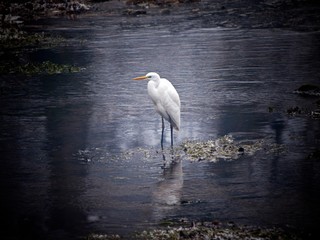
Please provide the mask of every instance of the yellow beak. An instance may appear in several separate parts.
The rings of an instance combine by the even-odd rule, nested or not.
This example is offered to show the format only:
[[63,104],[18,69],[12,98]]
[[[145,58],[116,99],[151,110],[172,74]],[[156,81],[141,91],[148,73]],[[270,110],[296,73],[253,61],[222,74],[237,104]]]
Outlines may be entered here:
[[138,77],[132,79],[134,80],[145,80],[149,77],[145,76],[142,76]]

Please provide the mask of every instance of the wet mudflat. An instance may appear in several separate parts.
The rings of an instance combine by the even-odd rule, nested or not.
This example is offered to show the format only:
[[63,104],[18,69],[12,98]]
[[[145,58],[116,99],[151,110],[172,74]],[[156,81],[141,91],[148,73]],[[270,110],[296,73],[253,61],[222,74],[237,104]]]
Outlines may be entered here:
[[[178,24],[158,24],[157,17],[144,17],[87,16],[72,21],[65,19],[54,19],[38,22],[46,32],[63,36],[69,42],[52,47],[34,49],[27,53],[28,61],[35,62],[51,61],[62,65],[66,64],[82,68],[79,72],[63,72],[59,74],[2,75],[1,110],[1,188],[2,215],[6,220],[4,224],[5,234],[15,239],[22,237],[64,239],[82,237],[92,233],[129,235],[133,232],[152,228],[175,221],[233,222],[240,224],[299,229],[310,233],[318,228],[320,210],[318,206],[320,187],[319,167],[319,120],[310,114],[317,106],[318,97],[300,96],[292,92],[303,84],[319,84],[319,64],[320,32],[301,32],[277,28],[259,29],[198,26],[198,22],[184,21],[180,14]],[[172,81],[181,97],[181,131],[175,134],[174,154],[168,149],[160,152],[161,120],[154,111],[146,90],[146,82],[134,82],[131,78],[153,70]],[[240,152],[231,157],[223,153],[216,158],[191,156],[186,148],[186,143],[215,143],[222,139],[232,139]],[[169,131],[165,131],[165,147],[170,145]],[[247,145],[257,147],[256,151],[247,150]],[[289,111],[297,106],[301,111]]]

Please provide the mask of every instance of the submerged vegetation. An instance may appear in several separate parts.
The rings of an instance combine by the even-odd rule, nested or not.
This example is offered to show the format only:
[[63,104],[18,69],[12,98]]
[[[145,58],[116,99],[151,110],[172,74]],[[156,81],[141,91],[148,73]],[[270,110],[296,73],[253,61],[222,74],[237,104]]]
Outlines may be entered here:
[[308,108],[304,108],[297,106],[291,107],[287,109],[287,114],[292,116],[301,115],[299,116],[304,115],[309,116],[316,119],[320,119],[320,99],[319,101],[320,93],[320,87],[316,85],[308,84],[306,84],[302,85],[293,91],[293,93],[297,94],[305,98],[317,99],[317,100],[313,102],[312,106]]
[[42,32],[43,33],[29,33],[18,28],[11,27],[13,28],[9,28],[3,29],[0,33],[0,50],[9,49],[14,49],[26,47],[52,47],[66,42],[66,39],[65,39],[60,36],[51,36]]
[[315,85],[309,84],[305,84],[301,86],[298,89],[294,90],[294,93],[299,94],[305,96],[320,96],[320,87]]
[[2,30],[0,34],[0,55],[2,59],[0,62],[0,75],[13,74],[23,74],[27,75],[44,74],[68,73],[78,72],[82,70],[81,68],[72,65],[64,64],[60,64],[54,63],[50,61],[45,61],[41,63],[36,63],[27,61],[24,59],[28,59],[28,53],[34,49],[53,47],[58,45],[65,44],[67,40],[60,36],[51,36],[47,34],[43,33],[28,33],[20,29],[16,28],[8,28]]
[[0,74],[6,74],[15,73],[28,75],[45,74],[49,74],[70,73],[79,72],[83,69],[82,68],[66,64],[60,64],[54,63],[50,61],[45,61],[41,63],[27,63],[23,65],[13,66],[15,65],[5,66],[0,66]]
[[1,18],[0,25],[0,54],[1,58],[0,65],[0,75],[13,74],[23,74],[27,75],[44,74],[71,73],[82,71],[82,68],[67,64],[59,64],[49,61],[45,61],[41,63],[36,63],[27,61],[29,52],[41,48],[49,48],[63,44],[68,44],[66,39],[60,36],[54,36],[41,32],[30,32],[24,27],[25,22],[40,17],[46,17],[54,15],[77,14],[81,12],[89,10],[90,7],[80,1],[67,2],[61,1],[46,3],[46,1],[37,0],[35,1],[17,3],[6,1],[0,4],[0,14]]
[[71,73],[78,72],[82,70],[82,68],[67,64],[62,64],[54,63],[50,61],[46,61],[39,63],[31,62],[27,61],[30,51],[36,50],[40,48],[49,48],[63,44],[68,44],[66,39],[60,36],[52,36],[43,32],[39,33],[30,33],[23,30],[19,28],[13,27],[8,28],[0,30],[0,54],[1,58],[0,65],[0,75],[13,74],[23,74],[27,75],[44,74]]
[[24,31],[14,28],[3,30],[0,34],[0,55],[2,59],[0,62],[0,75],[15,74],[33,75],[40,74],[74,73],[83,70],[83,68],[69,64],[60,64],[52,62],[53,61],[33,62],[27,61],[29,52],[35,49],[52,47],[63,44],[67,44],[67,40],[60,36],[51,36],[47,34],[43,33],[28,33]]
[[285,108],[282,107],[284,106],[269,106],[268,108],[268,112],[271,113],[280,112],[292,117],[299,116],[310,117],[314,119],[320,119],[320,87],[316,85],[310,84],[304,84],[299,87],[291,92],[300,96],[301,96],[300,100],[308,100],[308,102],[304,101],[297,105],[289,106],[285,106]]

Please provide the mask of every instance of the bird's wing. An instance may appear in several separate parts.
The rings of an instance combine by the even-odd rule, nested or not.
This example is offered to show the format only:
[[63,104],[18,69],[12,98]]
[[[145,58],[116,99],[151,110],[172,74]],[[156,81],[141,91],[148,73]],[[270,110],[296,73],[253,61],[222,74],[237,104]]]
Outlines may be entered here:
[[176,129],[179,130],[180,126],[180,99],[178,94],[176,90],[173,86],[168,80],[164,79],[164,84],[160,84],[160,88],[159,91],[163,94],[160,101],[161,104],[166,113],[169,117],[168,121],[170,122],[171,119],[172,126]]

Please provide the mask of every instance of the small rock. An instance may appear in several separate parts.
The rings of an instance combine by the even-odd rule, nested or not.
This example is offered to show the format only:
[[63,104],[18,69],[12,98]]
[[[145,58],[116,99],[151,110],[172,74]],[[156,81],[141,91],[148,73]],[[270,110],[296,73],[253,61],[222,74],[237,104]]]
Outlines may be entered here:
[[294,93],[305,95],[307,95],[320,96],[320,87],[316,86],[317,85],[306,84],[301,86],[298,89],[294,90]]
[[243,147],[239,147],[238,152],[240,153],[244,153],[244,148]]
[[314,118],[320,118],[320,110],[316,110],[311,112],[311,116]]
[[145,10],[138,10],[132,9],[128,9],[123,12],[125,15],[129,15],[134,16],[143,15],[147,14],[147,11]]
[[272,113],[274,110],[274,108],[269,106],[268,109],[269,113]]
[[162,9],[160,12],[161,15],[169,15],[171,13],[169,9]]
[[320,150],[316,150],[315,152],[311,153],[308,155],[308,159],[320,159]]
[[302,113],[301,109],[297,106],[296,107],[292,107],[288,109],[287,110],[287,114],[293,115],[297,114],[301,114]]

